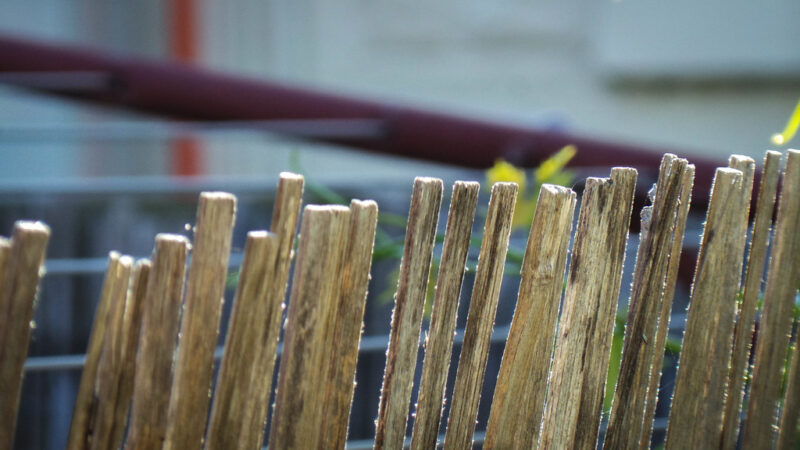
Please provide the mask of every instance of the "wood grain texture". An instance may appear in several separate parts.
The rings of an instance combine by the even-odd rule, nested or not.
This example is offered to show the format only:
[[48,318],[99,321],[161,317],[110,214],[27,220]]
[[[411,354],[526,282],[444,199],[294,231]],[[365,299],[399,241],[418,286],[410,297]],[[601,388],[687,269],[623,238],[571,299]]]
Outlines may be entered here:
[[567,254],[576,202],[576,194],[571,190],[563,187],[544,184],[540,191],[521,270],[521,278],[517,303],[498,375],[483,447],[487,449],[522,448],[532,448],[537,444],[558,317],[558,308],[562,292]]
[[763,305],[755,351],[754,366],[742,438],[743,448],[755,448],[772,445],[775,435],[776,417],[785,357],[791,331],[792,312],[800,267],[800,235],[797,231],[800,227],[800,151],[789,150],[778,205],[778,210],[765,290]]
[[392,317],[390,337],[379,405],[374,449],[399,449],[403,447],[419,343],[419,339],[426,292],[443,190],[441,180],[430,178],[415,178],[403,253],[398,279],[398,285]]
[[605,382],[613,333],[613,329],[618,300],[636,177],[636,170],[628,168],[613,168],[609,179],[591,178],[587,179],[578,221],[567,283],[546,400],[539,447],[544,449],[557,448],[591,449],[596,448]]
[[297,256],[287,316],[283,353],[281,359],[275,407],[270,430],[269,445],[270,449],[323,448],[326,433],[321,429],[325,387],[330,368],[326,363],[330,355],[333,330],[338,307],[337,302],[340,292],[340,281],[344,252],[347,242],[350,209],[340,206],[325,206],[309,205],[304,210]]
[[676,218],[681,206],[680,201],[681,191],[687,189],[684,185],[684,174],[688,165],[686,160],[667,153],[661,161],[655,196],[649,218],[643,218],[630,298],[619,372],[608,427],[603,445],[604,449],[637,449],[641,435],[651,366],[655,349],[647,343],[655,343],[669,261],[673,247]]
[[[785,395],[784,396],[779,425],[777,445],[777,450],[789,450],[798,448],[798,439],[797,435],[798,419],[800,416],[800,353],[796,341],[793,346],[790,366],[787,378]],[[798,323],[795,321],[795,329],[798,330]],[[800,248],[796,248],[795,252],[800,251]]]
[[148,278],[140,336],[135,363],[134,386],[129,430],[125,448],[130,450],[149,449],[161,449],[166,435],[168,406],[173,370],[173,357],[177,340],[181,304],[183,296],[184,282],[189,241],[184,236],[168,234],[160,234],[156,236],[151,270]]
[[0,320],[5,323],[0,332],[0,449],[5,450],[12,447],[23,376],[23,367],[28,351],[36,298],[47,246],[51,231],[44,223],[19,221],[15,224],[4,272],[0,281],[0,306],[5,309],[0,312]]
[[731,362],[727,380],[727,392],[723,420],[722,439],[720,449],[735,449],[738,439],[740,420],[740,412],[744,395],[744,385],[753,336],[754,320],[762,279],[778,183],[781,153],[768,151],[765,156],[758,195],[746,272],[741,301],[735,325]]
[[264,231],[252,231],[248,234],[230,321],[229,329],[217,383],[206,442],[206,449],[260,448],[260,444],[239,438],[251,424],[247,417],[254,414],[254,407],[266,407],[266,405],[256,405],[254,392],[261,377],[272,377],[272,372],[261,372],[264,367],[256,364],[264,347],[273,346],[273,356],[277,340],[277,330],[267,327],[275,322],[274,317],[282,314],[282,302],[268,303],[269,291],[280,288],[270,282],[277,259],[279,241],[277,236]]
[[742,221],[746,221],[743,190],[745,183],[742,171],[728,168],[718,168],[715,176],[693,283],[685,333],[682,345],[667,433],[666,448],[717,448],[720,444],[724,399],[730,356],[736,298],[739,286],[741,261],[743,256],[744,241]]
[[105,319],[106,325],[102,327],[93,327],[93,331],[103,332],[101,338],[102,348],[91,395],[89,418],[83,448],[102,449],[114,448],[110,441],[115,419],[114,412],[119,393],[120,381],[124,367],[123,326],[125,310],[133,263],[133,259],[128,256],[120,256],[109,265],[106,280],[113,285],[109,300],[110,306]]
[[417,450],[428,449],[436,447],[440,425],[445,387],[449,370],[459,302],[480,186],[474,182],[457,181],[453,187],[435,293],[433,303],[428,337],[425,346],[425,352],[411,443],[411,448]]
[[268,307],[266,315],[262,317],[262,344],[256,358],[252,363],[252,377],[258,381],[251,392],[252,398],[247,416],[249,423],[244,425],[239,436],[240,445],[244,448],[260,448],[263,444],[268,411],[268,405],[273,389],[273,376],[276,358],[276,351],[279,339],[291,264],[300,215],[304,185],[304,178],[300,175],[284,172],[280,175],[270,227],[270,231],[278,237],[278,251],[269,284],[275,288],[267,288],[265,302]]
[[214,351],[216,347],[228,268],[232,235],[236,210],[236,198],[231,194],[219,192],[204,192],[200,196],[189,271],[181,323],[173,383],[169,403],[166,439],[163,446],[167,450],[202,449],[208,415],[214,364]]
[[122,362],[123,366],[119,380],[118,394],[113,412],[114,418],[109,443],[105,448],[119,448],[126,426],[132,399],[135,370],[135,363],[144,311],[146,291],[151,269],[151,262],[145,258],[137,261],[134,267],[132,279],[126,302],[122,329],[123,337],[122,344],[124,348]]
[[327,357],[328,375],[326,382],[321,429],[326,435],[321,442],[327,448],[344,449],[346,440],[355,381],[355,375],[370,273],[378,216],[378,205],[373,201],[352,200],[350,207],[350,220],[344,253],[341,273],[337,314],[333,322],[333,335],[330,344],[332,348]]
[[471,447],[488,355],[491,336],[494,324],[503,276],[518,188],[517,183],[494,183],[492,189],[472,295],[450,408],[444,446],[445,449],[459,449]]
[[695,166],[690,164],[685,168],[680,197],[680,207],[676,218],[671,251],[667,265],[667,272],[655,340],[652,349],[653,354],[650,369],[643,423],[639,440],[639,449],[645,449],[650,448],[656,409],[658,401],[664,356],[664,350],[668,334],[674,295],[680,262],[687,219],[690,208]]

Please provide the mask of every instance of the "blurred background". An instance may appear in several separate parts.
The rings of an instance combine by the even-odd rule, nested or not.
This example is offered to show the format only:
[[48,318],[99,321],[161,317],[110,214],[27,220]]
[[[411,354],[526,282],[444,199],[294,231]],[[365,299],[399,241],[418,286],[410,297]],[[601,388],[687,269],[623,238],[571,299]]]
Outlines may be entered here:
[[[665,148],[691,160],[723,165],[732,152],[752,156],[759,164],[772,134],[782,129],[800,94],[800,1],[705,0],[701,2],[685,0],[503,0],[498,2],[321,0],[179,0],[126,2],[97,0],[9,0],[0,3],[0,33],[2,37],[93,49],[114,58],[145,57],[323,93],[385,107],[414,106],[417,110],[561,136],[556,141],[567,144],[573,136],[603,144],[604,153],[578,145],[578,154],[596,168],[618,148],[658,157]],[[346,197],[376,198],[382,210],[405,214],[414,175],[480,180],[496,156],[526,165],[536,160],[519,155],[552,150],[546,145],[492,147],[485,158],[463,159],[458,148],[445,148],[434,158],[419,152],[375,152],[347,142],[383,132],[384,123],[367,117],[341,122],[300,121],[284,123],[250,120],[189,122],[173,120],[168,108],[125,108],[126,99],[99,104],[48,94],[42,89],[92,91],[108,83],[101,72],[67,71],[37,77],[8,57],[0,60],[0,231],[8,234],[15,219],[40,219],[54,228],[30,352],[33,357],[71,356],[84,351],[109,249],[147,257],[156,232],[182,232],[193,219],[198,191],[223,188],[241,197],[234,246],[240,252],[247,230],[267,227],[278,173],[292,169]],[[15,448],[63,448],[79,374],[76,359],[40,359],[41,366],[29,364]],[[373,351],[360,357],[359,382],[351,427],[351,439],[362,444],[372,435],[385,346],[379,339]],[[365,335],[386,336],[391,304],[369,300]],[[513,313],[515,286],[509,286],[497,317],[501,332]],[[377,264],[371,294],[393,288],[386,275],[395,264]],[[649,186],[658,165],[631,160],[641,174],[640,185]],[[687,246],[697,246],[703,209],[696,211],[695,228],[687,232]],[[493,346],[487,380],[497,372],[503,337]],[[674,334],[679,337],[686,292],[678,293]],[[212,116],[218,102],[198,104],[197,116]],[[482,403],[478,429],[484,428],[488,411]],[[579,178],[596,172],[576,167]],[[462,306],[458,328],[463,328],[466,311]],[[464,298],[469,299],[470,277],[466,278]],[[629,280],[623,281],[622,299],[626,299]],[[491,398],[492,382],[484,390],[484,398]],[[29,53],[32,62],[45,56]],[[309,193],[307,201],[323,201]],[[628,245],[635,252],[635,234]]]

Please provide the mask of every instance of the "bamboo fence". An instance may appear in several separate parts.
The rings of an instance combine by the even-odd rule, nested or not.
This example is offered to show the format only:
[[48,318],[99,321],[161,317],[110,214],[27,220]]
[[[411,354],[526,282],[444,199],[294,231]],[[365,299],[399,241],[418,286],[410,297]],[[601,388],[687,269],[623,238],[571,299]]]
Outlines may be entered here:
[[[613,168],[608,178],[588,178],[575,222],[577,194],[568,188],[546,185],[541,188],[522,264],[516,306],[492,398],[481,398],[517,195],[515,183],[492,185],[453,392],[445,392],[459,301],[478,203],[478,183],[457,181],[453,186],[416,403],[411,401],[422,322],[444,190],[442,180],[420,177],[414,182],[379,403],[376,407],[375,449],[471,448],[480,401],[492,405],[482,448],[650,448],[661,373],[694,177],[694,166],[669,153],[663,159],[649,205],[643,209],[619,371],[610,412],[602,409],[637,174],[633,168]],[[139,261],[112,251],[87,350],[67,444],[67,449],[258,449],[267,438],[270,448],[345,448],[378,216],[376,202],[353,200],[349,206],[302,205],[303,177],[285,173],[280,178],[270,231],[249,232],[216,383],[214,359],[236,212],[236,197],[225,193],[202,193],[192,242],[179,235],[158,234],[151,259]],[[767,152],[758,179],[754,160],[737,155],[716,172],[698,255],[665,440],[665,448],[795,448],[800,408],[800,354],[790,346],[800,266],[800,152],[789,149],[781,172],[781,153]],[[42,223],[18,222],[10,239],[0,239],[0,450],[11,449],[38,284],[50,230]],[[277,347],[283,333],[283,346],[268,436],[263,436],[269,414]],[[442,417],[446,400],[451,404],[446,420]]]

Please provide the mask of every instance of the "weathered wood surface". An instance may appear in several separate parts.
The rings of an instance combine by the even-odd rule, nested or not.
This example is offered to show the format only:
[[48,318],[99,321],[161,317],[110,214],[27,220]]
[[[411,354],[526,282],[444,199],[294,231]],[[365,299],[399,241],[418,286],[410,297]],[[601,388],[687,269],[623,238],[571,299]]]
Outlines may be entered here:
[[597,442],[604,389],[618,300],[636,177],[636,170],[628,168],[613,168],[609,179],[591,178],[587,180],[579,216],[560,324],[557,333],[557,339],[539,442],[539,447],[545,449],[556,448],[595,449]]
[[231,194],[219,192],[204,192],[200,196],[189,271],[179,337],[173,383],[169,402],[166,439],[163,446],[167,450],[202,449],[208,415],[213,375],[214,358],[228,270],[231,242],[236,210],[236,198]]
[[558,308],[562,293],[568,247],[576,202],[576,194],[568,188],[545,184],[540,191],[521,270],[521,278],[518,297],[495,388],[489,420],[483,445],[484,449],[531,448],[537,445],[557,322]]
[[451,403],[444,445],[444,449],[461,449],[471,447],[486,366],[503,276],[518,188],[517,183],[495,183],[492,189],[472,295]]
[[755,350],[754,366],[742,438],[743,448],[755,448],[772,445],[775,435],[777,404],[779,400],[784,361],[791,331],[792,312],[800,267],[800,232],[800,151],[789,150],[778,205],[778,209],[763,304]]
[[135,363],[144,309],[147,285],[150,274],[151,264],[149,260],[143,259],[136,262],[126,303],[122,331],[122,343],[123,349],[122,366],[117,397],[114,402],[115,408],[111,412],[114,416],[107,446],[97,448],[119,448],[125,430],[132,399],[135,369]]
[[280,334],[284,303],[289,279],[289,274],[300,215],[304,185],[304,178],[300,175],[285,172],[280,175],[270,227],[271,233],[275,234],[279,240],[277,257],[266,293],[265,303],[268,307],[267,313],[263,316],[261,345],[256,357],[252,362],[252,376],[258,383],[251,390],[252,396],[246,423],[239,436],[240,448],[261,448],[264,438],[264,429],[266,424],[270,397],[273,389],[273,375],[276,357],[276,351]]
[[170,390],[172,384],[173,358],[178,333],[180,310],[183,294],[186,261],[189,245],[188,241],[184,236],[159,233],[156,237],[151,269],[145,296],[139,344],[136,355],[134,385],[130,425],[125,448],[130,450],[147,449],[161,449],[166,436],[167,418]]
[[740,412],[744,395],[744,384],[747,367],[749,363],[755,316],[762,279],[778,183],[781,153],[768,151],[765,156],[758,195],[746,272],[741,301],[738,311],[734,334],[731,361],[727,382],[727,392],[723,420],[721,449],[734,449],[737,443],[740,423]]
[[352,200],[350,207],[350,217],[340,279],[340,289],[337,314],[333,321],[333,336],[330,344],[332,351],[328,354],[326,363],[329,367],[321,429],[327,434],[320,442],[326,447],[344,449],[346,441],[355,380],[355,375],[369,280],[378,215],[378,205],[373,201]]
[[284,349],[281,359],[274,413],[271,422],[269,445],[271,449],[312,448],[322,447],[325,434],[321,427],[325,387],[329,372],[328,359],[340,292],[340,278],[351,210],[341,206],[325,206],[309,205],[304,209],[299,243],[285,330]]
[[743,256],[744,236],[738,235],[743,229],[741,222],[746,220],[742,191],[745,183],[742,171],[720,167],[716,172],[696,267],[686,325],[681,351],[667,433],[666,448],[717,448],[720,443],[724,399],[730,356],[736,298],[739,286],[741,260]]
[[10,249],[1,251],[7,254],[4,270],[0,276],[0,322],[3,326],[0,330],[0,450],[6,450],[12,447],[23,376],[23,367],[28,351],[36,297],[47,246],[51,231],[44,223],[19,221],[15,224]]
[[[273,340],[277,341],[277,330],[266,329],[268,324],[275,322],[271,317],[282,314],[281,302],[268,304],[269,291],[278,288],[269,282],[277,261],[278,237],[265,231],[252,231],[248,234],[230,321],[229,329],[214,398],[206,443],[208,449],[254,448],[254,443],[239,438],[250,424],[249,415],[253,414],[254,389],[261,377],[272,377],[272,371],[265,373],[255,370],[258,353]],[[268,343],[264,341],[264,335],[273,337]],[[272,344],[274,354],[275,343]]]
[[430,178],[417,178],[414,183],[403,254],[401,261],[385,369],[380,398],[374,448],[379,449],[401,449],[404,441],[419,343],[421,323],[442,195],[442,180]]
[[684,236],[691,200],[691,195],[694,179],[694,166],[690,164],[685,168],[680,197],[680,206],[676,220],[673,236],[672,247],[667,265],[667,272],[664,291],[661,302],[661,307],[656,336],[652,349],[652,362],[650,368],[643,423],[639,440],[639,449],[645,449],[650,448],[651,439],[659,393],[664,355],[664,350],[668,334],[674,295],[683,245]]
[[603,445],[604,449],[638,449],[641,435],[651,366],[655,349],[651,345],[655,343],[670,257],[673,249],[674,234],[677,215],[681,207],[681,192],[686,190],[684,175],[688,165],[687,161],[667,153],[662,160],[653,203],[649,210],[651,215],[643,218],[630,298],[619,372],[608,427]]
[[110,304],[108,313],[104,319],[106,325],[101,328],[95,326],[93,331],[99,331],[103,333],[100,337],[102,345],[100,357],[96,372],[96,377],[92,386],[88,422],[83,448],[103,449],[112,448],[110,441],[114,423],[114,411],[120,387],[120,377],[122,376],[124,352],[122,332],[126,299],[128,292],[133,263],[133,259],[127,256],[121,256],[109,266],[106,280],[111,282],[113,286],[108,300]]
[[457,181],[454,185],[448,216],[432,311],[428,338],[425,347],[425,352],[411,443],[411,448],[417,450],[430,449],[436,446],[440,426],[445,386],[449,370],[459,302],[480,186],[474,182]]
[[[789,450],[798,448],[797,434],[798,420],[800,416],[800,351],[796,341],[792,352],[791,361],[787,378],[786,390],[784,396],[779,425],[777,447],[778,450]],[[795,322],[795,329],[798,330],[798,322]],[[800,248],[796,248],[795,252],[800,251]]]

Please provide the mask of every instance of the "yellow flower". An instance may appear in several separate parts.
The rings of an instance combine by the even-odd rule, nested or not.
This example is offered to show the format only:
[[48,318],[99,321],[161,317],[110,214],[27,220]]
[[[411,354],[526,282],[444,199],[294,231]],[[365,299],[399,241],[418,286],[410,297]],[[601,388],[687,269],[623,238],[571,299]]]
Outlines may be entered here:
[[494,166],[487,170],[486,177],[487,185],[490,186],[498,182],[514,182],[518,184],[520,194],[525,191],[527,178],[525,172],[521,169],[509,163],[502,159],[497,159]]
[[789,119],[783,133],[777,133],[772,136],[771,140],[774,145],[781,146],[786,144],[793,139],[800,126],[800,99],[798,102],[792,114]]

